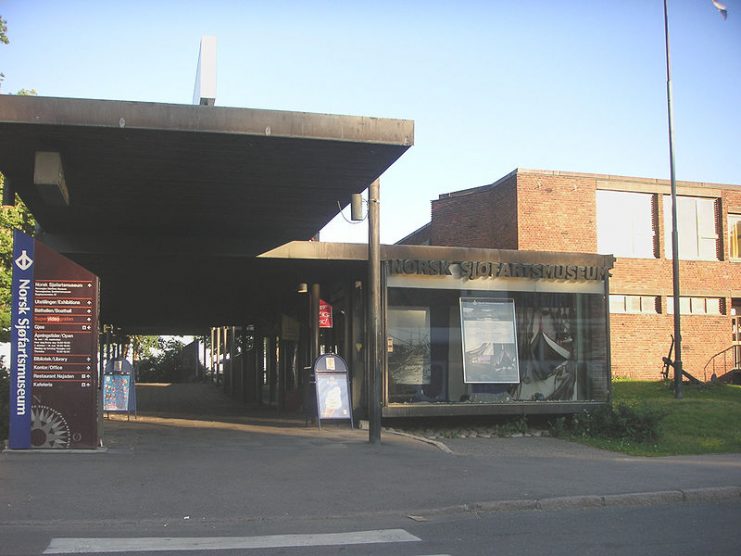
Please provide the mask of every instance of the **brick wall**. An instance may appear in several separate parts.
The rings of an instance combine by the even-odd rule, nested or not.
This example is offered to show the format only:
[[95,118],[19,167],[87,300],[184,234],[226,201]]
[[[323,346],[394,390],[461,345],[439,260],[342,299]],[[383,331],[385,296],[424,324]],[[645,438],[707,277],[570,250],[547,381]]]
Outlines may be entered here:
[[[617,258],[609,287],[613,294],[661,296],[661,315],[612,314],[611,321],[612,370],[614,375],[650,379],[657,379],[662,366],[661,358],[666,356],[673,332],[674,318],[667,310],[667,297],[673,295],[672,262],[666,258],[663,238],[658,244],[660,258],[650,259]],[[681,315],[683,364],[686,370],[701,380],[709,379],[713,369],[709,367],[705,378],[704,368],[713,356],[731,345],[730,309],[734,298],[741,296],[741,263],[729,261],[727,218],[729,211],[741,213],[741,191],[724,190],[721,196],[719,226],[719,251],[723,261],[696,261],[680,260],[680,289],[682,297],[716,297],[722,299],[720,316],[702,315]],[[658,217],[659,239],[670,232],[671,223],[664,221],[662,208],[659,203]]]
[[[663,364],[661,358],[667,356],[673,333],[673,315],[663,314],[655,315],[611,314],[611,335],[612,369],[613,376],[620,376],[640,379],[655,380],[659,379]],[[686,371],[701,380],[709,380],[712,372],[711,366],[705,375],[704,368],[712,355],[721,351],[729,346],[730,332],[728,316],[688,315],[681,315],[683,345],[682,350],[683,367]]]
[[597,253],[596,214],[596,178],[586,176],[562,175],[556,173],[529,172],[525,170],[517,173],[518,207],[517,205],[519,249],[542,251],[565,251],[591,253]]
[[495,185],[459,193],[432,201],[432,217],[430,229],[430,241],[432,245],[511,249],[517,249],[517,190],[516,175],[512,174]]

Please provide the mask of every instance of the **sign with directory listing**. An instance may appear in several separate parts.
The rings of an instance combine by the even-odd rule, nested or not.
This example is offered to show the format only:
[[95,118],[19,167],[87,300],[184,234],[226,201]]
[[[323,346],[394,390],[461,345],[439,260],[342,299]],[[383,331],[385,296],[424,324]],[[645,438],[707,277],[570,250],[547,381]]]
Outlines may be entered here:
[[97,413],[98,278],[82,267],[18,230],[14,234],[11,321],[11,404],[9,445],[10,449],[43,448],[96,448],[98,444]]

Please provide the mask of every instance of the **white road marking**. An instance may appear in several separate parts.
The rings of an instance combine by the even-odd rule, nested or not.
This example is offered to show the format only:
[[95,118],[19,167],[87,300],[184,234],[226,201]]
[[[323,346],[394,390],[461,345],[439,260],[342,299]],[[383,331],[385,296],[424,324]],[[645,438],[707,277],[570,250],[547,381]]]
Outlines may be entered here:
[[252,549],[322,546],[331,546],[380,543],[419,542],[419,538],[402,529],[389,529],[342,533],[281,535],[246,537],[153,537],[131,538],[53,538],[43,554],[67,554],[133,552]]

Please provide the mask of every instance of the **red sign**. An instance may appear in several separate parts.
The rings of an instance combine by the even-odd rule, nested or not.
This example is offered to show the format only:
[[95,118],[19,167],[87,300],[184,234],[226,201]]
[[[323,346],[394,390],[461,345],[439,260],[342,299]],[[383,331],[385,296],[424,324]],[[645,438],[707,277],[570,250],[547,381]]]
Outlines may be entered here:
[[320,299],[319,308],[319,328],[333,328],[333,317],[332,306],[328,303]]

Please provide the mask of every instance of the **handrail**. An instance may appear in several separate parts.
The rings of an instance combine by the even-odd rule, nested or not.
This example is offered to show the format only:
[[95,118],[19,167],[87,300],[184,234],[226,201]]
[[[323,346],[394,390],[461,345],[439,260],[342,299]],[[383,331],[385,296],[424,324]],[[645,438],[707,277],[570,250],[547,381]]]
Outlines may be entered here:
[[[723,374],[726,374],[730,370],[737,368],[741,365],[741,345],[735,344],[717,353],[710,358],[703,369],[705,382],[707,382],[707,372],[708,366],[712,364],[713,375],[719,376],[715,373],[716,359],[721,355],[723,355]],[[729,369],[727,365],[727,353],[733,349],[733,359],[732,357],[733,366]]]

